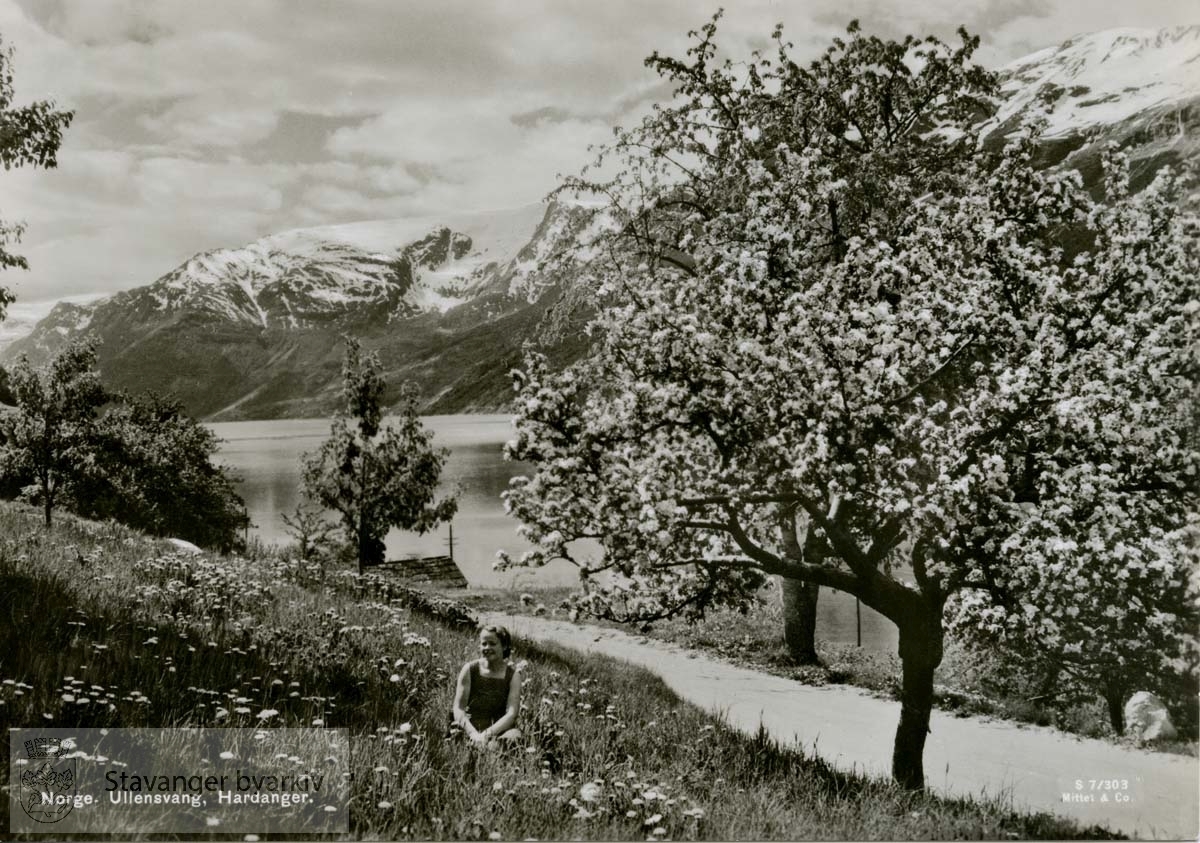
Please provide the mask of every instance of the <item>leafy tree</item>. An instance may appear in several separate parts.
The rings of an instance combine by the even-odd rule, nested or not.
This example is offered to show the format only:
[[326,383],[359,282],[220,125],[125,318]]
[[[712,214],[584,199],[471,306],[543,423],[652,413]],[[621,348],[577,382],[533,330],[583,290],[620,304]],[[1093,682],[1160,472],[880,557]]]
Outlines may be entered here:
[[5,474],[33,479],[23,493],[42,504],[46,526],[51,527],[53,508],[80,473],[99,410],[108,399],[96,372],[96,352],[92,344],[73,342],[60,351],[44,369],[34,369],[23,356],[11,373],[11,387],[17,402],[16,410],[3,417],[3,447],[0,451],[0,466]]
[[[4,47],[0,38],[0,161],[6,170],[22,166],[52,168],[57,166],[57,152],[61,144],[63,134],[73,118],[73,111],[57,111],[52,102],[42,101],[19,107],[12,106],[14,94],[12,64],[12,49]],[[18,242],[23,231],[24,225],[0,221],[0,270],[11,268],[28,268],[24,258],[9,251],[10,247]],[[0,286],[0,321],[4,318],[7,306],[14,300],[9,289]]]
[[114,519],[156,535],[176,537],[227,552],[239,546],[247,522],[245,505],[225,470],[212,462],[219,443],[216,435],[183,412],[181,403],[149,393],[137,396],[125,395],[98,420],[87,443],[86,456],[71,490],[71,509],[88,517]]
[[[997,160],[980,160],[967,116],[983,105],[993,83],[968,61],[977,42],[965,35],[958,50],[931,39],[892,44],[852,32],[806,70],[789,61],[786,46],[743,67],[716,61],[715,23],[703,29],[687,60],[649,59],[676,86],[676,97],[601,154],[619,172],[607,181],[572,180],[567,187],[603,194],[580,275],[597,299],[594,348],[585,359],[557,373],[532,352],[520,377],[512,457],[534,463],[533,475],[513,481],[505,502],[537,547],[509,564],[537,565],[561,556],[582,567],[585,607],[598,615],[638,621],[682,613],[696,618],[712,605],[746,606],[766,576],[775,575],[846,591],[897,624],[903,675],[892,774],[906,788],[924,787],[923,750],[946,627],[1034,651],[1071,654],[1091,635],[1106,643],[1086,648],[1120,670],[1139,664],[1178,669],[1193,630],[1188,575],[1196,555],[1198,454],[1186,438],[1185,406],[1198,369],[1197,225],[1178,214],[1181,183],[1165,172],[1138,196],[1127,196],[1121,156],[1108,156],[1107,195],[1093,201],[1076,174],[1035,170],[1036,126],[1019,136]],[[587,537],[602,544],[602,559],[573,558],[571,542]],[[1155,625],[1153,646],[1141,645],[1138,621]]]
[[363,356],[358,341],[347,337],[343,371],[344,409],[335,416],[330,437],[318,451],[305,457],[304,480],[306,497],[340,514],[346,539],[355,546],[360,574],[365,566],[384,561],[384,538],[392,527],[424,533],[454,515],[457,504],[453,496],[434,502],[437,484],[448,451],[431,447],[432,434],[424,428],[418,416],[413,391],[405,388],[395,419],[384,427],[382,401],[386,387],[376,353]]

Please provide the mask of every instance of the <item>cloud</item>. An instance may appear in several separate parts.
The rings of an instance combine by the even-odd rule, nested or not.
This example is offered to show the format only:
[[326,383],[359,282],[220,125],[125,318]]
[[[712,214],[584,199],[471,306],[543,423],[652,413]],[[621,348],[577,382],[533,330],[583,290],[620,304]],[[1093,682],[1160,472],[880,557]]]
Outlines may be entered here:
[[264,140],[273,133],[279,121],[279,113],[273,109],[251,104],[231,104],[224,97],[196,96],[177,103],[161,113],[144,115],[140,120],[142,126],[163,142],[172,144],[182,150],[199,147],[237,148]]
[[511,115],[509,119],[516,126],[523,129],[534,128],[543,123],[560,123],[575,118],[571,111],[558,106],[544,106],[539,108]]
[[281,187],[290,177],[286,168],[229,163],[213,163],[181,158],[156,157],[141,161],[132,177],[137,193],[148,208],[165,210],[180,215],[195,213],[202,206],[205,212],[215,207],[236,211],[265,213],[278,210],[282,203]]

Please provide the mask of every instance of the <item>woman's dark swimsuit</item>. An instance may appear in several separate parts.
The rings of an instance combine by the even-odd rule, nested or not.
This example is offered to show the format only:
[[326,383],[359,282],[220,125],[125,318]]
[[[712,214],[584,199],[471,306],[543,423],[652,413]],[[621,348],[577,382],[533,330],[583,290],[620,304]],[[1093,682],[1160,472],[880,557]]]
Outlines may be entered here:
[[471,723],[479,731],[486,729],[502,718],[506,713],[511,682],[514,675],[514,668],[507,665],[503,677],[487,677],[482,675],[478,662],[472,662],[470,669],[470,685],[469,698],[465,709]]

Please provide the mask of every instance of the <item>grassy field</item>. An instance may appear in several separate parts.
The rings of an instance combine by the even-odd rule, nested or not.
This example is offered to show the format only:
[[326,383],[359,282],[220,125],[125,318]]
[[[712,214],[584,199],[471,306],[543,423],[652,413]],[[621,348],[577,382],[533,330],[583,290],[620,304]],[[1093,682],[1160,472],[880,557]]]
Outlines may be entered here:
[[675,697],[658,679],[636,668],[555,649],[521,645],[513,657],[524,661],[523,744],[503,752],[484,752],[446,735],[454,674],[475,653],[474,634],[455,608],[375,577],[363,582],[343,573],[320,580],[316,572],[281,557],[248,559],[185,555],[123,528],[64,517],[46,534],[31,509],[0,503],[0,592],[17,596],[0,621],[0,727],[49,725],[78,727],[247,726],[260,724],[344,727],[352,733],[351,829],[356,839],[998,839],[1106,837],[1102,829],[1081,829],[1049,815],[1015,815],[999,802],[947,801],[837,772],[760,737],[751,741]]
[[[737,664],[812,685],[849,684],[891,698],[898,698],[901,668],[897,653],[817,640],[821,666],[795,665],[783,643],[781,610],[777,592],[766,591],[759,605],[746,615],[727,609],[712,609],[703,621],[693,624],[678,618],[660,621],[636,631],[650,638],[705,652]],[[1081,736],[1133,744],[1114,734],[1101,700],[1061,707],[1050,706],[1036,698],[1036,693],[1021,693],[1013,689],[1012,672],[952,640],[947,640],[944,658],[935,678],[935,707],[965,715],[982,715],[1058,728]],[[469,608],[566,618],[559,605],[572,593],[568,587],[531,592],[499,588],[440,591],[442,597],[457,600]],[[1186,723],[1180,723],[1180,740],[1164,742],[1149,747],[1160,751],[1197,756],[1197,744]],[[578,621],[635,631],[633,627],[581,617]]]

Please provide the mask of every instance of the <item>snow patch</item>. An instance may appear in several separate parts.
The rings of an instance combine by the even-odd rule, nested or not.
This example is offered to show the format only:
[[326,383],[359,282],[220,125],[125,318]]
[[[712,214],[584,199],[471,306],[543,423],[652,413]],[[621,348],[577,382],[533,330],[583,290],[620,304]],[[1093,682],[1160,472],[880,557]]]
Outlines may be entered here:
[[1116,124],[1144,111],[1183,102],[1200,96],[1200,25],[1159,30],[1139,29],[1114,29],[1070,39],[1057,47],[1044,49],[1011,63],[1003,69],[1002,97],[1006,98],[990,124],[999,127],[1034,105],[1039,95],[1051,85],[1061,90],[1048,110],[1047,138],[1070,134],[1090,127]]

